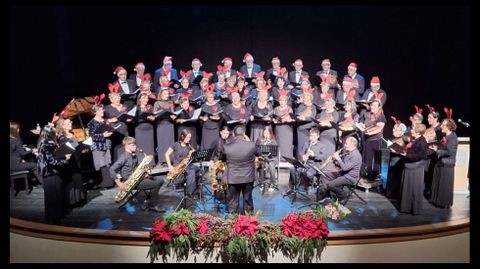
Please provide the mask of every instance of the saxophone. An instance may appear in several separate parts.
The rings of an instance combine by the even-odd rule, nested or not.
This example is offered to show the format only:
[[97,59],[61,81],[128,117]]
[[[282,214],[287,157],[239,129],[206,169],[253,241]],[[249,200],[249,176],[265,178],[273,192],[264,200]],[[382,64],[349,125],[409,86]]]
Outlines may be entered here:
[[173,183],[173,182],[177,177],[180,174],[184,171],[186,167],[190,160],[192,152],[193,152],[193,147],[186,156],[174,167],[174,171],[173,172],[169,172],[166,177],[169,183]]
[[126,186],[126,188],[119,191],[114,198],[115,202],[119,203],[119,202],[123,201],[132,190],[141,182],[144,177],[145,173],[149,171],[150,170],[149,166],[150,162],[152,162],[154,158],[152,155],[146,155],[142,161],[137,167],[134,171],[124,183]]
[[[214,164],[214,165],[210,167],[209,172],[209,174],[211,178],[211,187],[212,191],[216,192],[220,187],[219,181],[218,180],[217,173],[221,171],[225,171],[225,163],[220,160],[217,160]],[[224,188],[224,186],[221,187]]]

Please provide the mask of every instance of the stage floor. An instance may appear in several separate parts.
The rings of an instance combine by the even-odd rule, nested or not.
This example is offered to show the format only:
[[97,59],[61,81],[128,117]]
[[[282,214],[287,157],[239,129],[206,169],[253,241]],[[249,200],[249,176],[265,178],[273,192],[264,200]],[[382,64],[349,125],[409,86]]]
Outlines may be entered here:
[[[362,203],[354,194],[346,206],[351,212],[346,219],[338,223],[329,223],[329,230],[338,231],[403,227],[431,224],[470,217],[470,200],[467,194],[455,193],[453,207],[446,209],[437,208],[424,199],[423,204],[423,214],[415,216],[398,212],[398,201],[384,197],[382,193],[375,190],[368,192],[358,188],[357,192],[368,204]],[[100,190],[89,190],[86,204],[80,207],[73,208],[69,214],[63,219],[60,225],[64,226],[108,230],[122,230],[145,231],[149,230],[154,220],[162,215],[156,212],[144,211],[140,210],[140,203],[131,202],[119,210],[113,199],[119,189],[115,187],[110,189]],[[283,218],[286,213],[308,209],[299,207],[315,201],[315,188],[310,194],[311,201],[300,197],[292,204],[290,197],[281,195],[288,189],[288,169],[280,169],[279,190],[262,192],[258,186],[253,191],[255,211],[261,211],[260,219],[277,222]],[[24,220],[44,223],[44,200],[42,188],[34,188],[30,195],[25,191],[20,191],[16,197],[10,191],[10,216]],[[225,203],[220,199],[214,199],[209,193],[209,184],[205,183],[203,188],[204,202],[200,202],[197,197],[196,203],[188,208],[191,210],[223,216],[226,216]],[[175,192],[171,186],[163,186],[160,191],[159,206],[172,213],[184,195],[182,191]],[[138,200],[142,201],[144,197],[140,195]]]

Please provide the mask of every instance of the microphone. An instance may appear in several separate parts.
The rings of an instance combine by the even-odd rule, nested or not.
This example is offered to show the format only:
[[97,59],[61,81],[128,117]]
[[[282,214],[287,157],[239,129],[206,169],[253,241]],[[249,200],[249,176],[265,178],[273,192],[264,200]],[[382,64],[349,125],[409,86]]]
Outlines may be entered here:
[[468,128],[470,127],[470,124],[464,121],[463,121],[459,118],[460,119],[456,120],[464,126]]

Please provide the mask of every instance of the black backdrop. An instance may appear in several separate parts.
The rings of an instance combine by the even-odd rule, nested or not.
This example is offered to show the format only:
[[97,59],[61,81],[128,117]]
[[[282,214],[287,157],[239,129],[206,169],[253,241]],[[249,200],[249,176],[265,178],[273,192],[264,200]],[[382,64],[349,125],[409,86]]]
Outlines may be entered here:
[[[379,75],[383,89],[389,94],[384,114],[396,116],[406,123],[415,110],[413,106],[429,103],[441,111],[444,106],[453,107],[454,117],[470,121],[470,10],[468,5],[408,6],[345,6],[164,6],[146,5],[88,6],[84,5],[50,6],[12,5],[9,13],[10,79],[10,120],[20,122],[24,129],[34,128],[35,123],[47,124],[53,113],[61,111],[71,98],[96,95],[101,92],[108,92],[107,85],[115,79],[113,69],[122,64],[130,74],[136,62],[143,61],[150,73],[161,66],[164,55],[172,56],[176,70],[187,70],[195,56],[201,59],[207,71],[213,72],[225,55],[234,58],[234,68],[239,68],[245,51],[252,53],[256,62],[265,70],[270,67],[271,58],[279,55],[283,66],[293,70],[291,64],[297,58],[303,59],[306,70],[312,75],[319,70],[322,58],[330,58],[333,69],[343,76],[349,63],[356,62],[359,66],[358,73],[364,75],[367,86],[372,76]],[[469,136],[469,130],[460,125],[457,133],[461,136]],[[389,120],[385,134],[390,136],[392,124]]]

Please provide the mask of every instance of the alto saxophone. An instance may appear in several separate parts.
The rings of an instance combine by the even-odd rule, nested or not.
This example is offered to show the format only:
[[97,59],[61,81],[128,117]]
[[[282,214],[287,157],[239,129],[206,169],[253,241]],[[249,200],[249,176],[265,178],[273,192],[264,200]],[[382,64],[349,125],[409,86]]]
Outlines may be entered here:
[[219,181],[217,175],[218,172],[226,170],[225,169],[225,163],[220,160],[217,160],[211,168],[210,166],[209,173],[211,180],[211,188],[213,192],[216,192],[220,187]]
[[185,169],[190,160],[193,149],[191,146],[190,147],[192,150],[190,150],[186,157],[185,157],[174,167],[174,171],[173,172],[169,172],[166,177],[169,183],[173,183],[173,182],[179,174],[181,174]]
[[115,202],[119,203],[119,202],[123,201],[132,190],[143,180],[145,173],[149,171],[150,170],[149,166],[150,162],[152,162],[154,158],[152,155],[146,155],[142,161],[137,167],[134,171],[124,183],[126,186],[126,188],[119,191],[114,198]]

